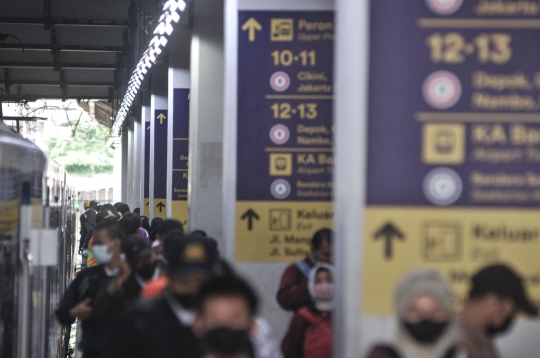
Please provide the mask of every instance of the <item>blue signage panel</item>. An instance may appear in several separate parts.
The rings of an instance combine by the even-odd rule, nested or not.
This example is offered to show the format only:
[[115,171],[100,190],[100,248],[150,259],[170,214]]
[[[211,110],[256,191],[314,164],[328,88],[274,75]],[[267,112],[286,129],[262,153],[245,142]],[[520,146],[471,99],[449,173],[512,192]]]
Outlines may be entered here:
[[455,1],[428,0],[424,1],[372,1],[372,20],[369,116],[368,205],[505,206],[533,207],[540,205],[540,38],[538,34],[540,7],[532,2],[518,6],[512,2],[488,1]]
[[333,60],[334,30],[333,13],[326,11],[240,11],[238,18],[238,80],[236,245],[236,262],[288,262],[303,258],[309,251],[309,240],[318,229],[332,227],[332,207],[333,132],[332,109],[334,91],[333,82]]
[[[155,110],[153,122],[154,127],[154,133],[154,199],[155,197],[154,206],[161,205],[165,206],[167,174],[167,139],[168,127],[167,123],[168,115],[168,110]],[[164,213],[164,209],[162,207],[159,211]]]
[[173,183],[172,200],[187,201],[188,172],[189,134],[189,89],[174,89],[174,113],[173,118],[174,122],[173,131]]
[[333,43],[333,12],[273,12],[239,11],[238,103],[237,200],[331,201],[332,153]]
[[147,199],[149,198],[149,175],[150,169],[149,171],[150,165],[150,131],[151,121],[144,121],[145,138],[145,142],[144,163],[145,164],[144,171],[144,198]]
[[371,5],[371,26],[368,133],[367,204],[363,239],[364,253],[363,312],[369,315],[390,315],[394,312],[391,298],[397,283],[404,273],[420,265],[437,269],[448,279],[459,299],[465,299],[471,276],[482,267],[493,262],[506,262],[521,274],[534,303],[540,302],[540,287],[535,280],[538,274],[537,253],[539,249],[540,160],[540,5],[535,1],[463,0],[372,0]]

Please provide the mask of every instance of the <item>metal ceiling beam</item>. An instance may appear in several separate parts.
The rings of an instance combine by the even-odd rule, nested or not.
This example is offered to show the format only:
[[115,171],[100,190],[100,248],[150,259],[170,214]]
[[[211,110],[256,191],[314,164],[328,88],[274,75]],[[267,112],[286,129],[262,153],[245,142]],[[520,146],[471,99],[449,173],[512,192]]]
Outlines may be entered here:
[[71,82],[49,81],[43,81],[21,80],[17,80],[11,79],[9,80],[0,80],[0,84],[18,85],[24,85],[47,86],[66,86],[87,87],[115,87],[115,82]]
[[98,64],[86,63],[88,64],[80,63],[56,63],[26,62],[0,62],[0,67],[17,68],[52,68],[56,70],[63,69],[84,69],[107,70],[118,70],[122,69],[122,66],[115,64]]
[[[31,95],[16,95],[10,96],[0,95],[0,102],[8,103],[29,102],[34,102],[39,100],[48,99],[61,99],[61,96],[52,95],[46,96],[48,95],[37,95],[39,96]],[[66,99],[85,100],[99,100],[108,101],[110,97],[102,96],[94,96],[90,97],[86,96],[81,96],[67,95]]]
[[26,50],[49,51],[53,52],[60,51],[87,52],[114,52],[116,53],[126,51],[129,49],[118,46],[94,46],[72,45],[62,45],[54,44],[56,45],[46,44],[30,44],[8,43],[0,43],[0,49],[13,50]]
[[0,17],[0,24],[26,24],[45,25],[54,26],[58,25],[73,26],[89,26],[112,27],[126,27],[130,25],[129,20],[118,20],[96,19],[56,19],[34,18],[6,17]]

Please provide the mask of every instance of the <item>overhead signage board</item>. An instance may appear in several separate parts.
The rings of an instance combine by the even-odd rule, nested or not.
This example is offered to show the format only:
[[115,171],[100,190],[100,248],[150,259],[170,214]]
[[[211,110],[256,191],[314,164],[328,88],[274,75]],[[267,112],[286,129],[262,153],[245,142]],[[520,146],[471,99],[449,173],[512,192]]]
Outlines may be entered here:
[[469,276],[481,267],[494,262],[506,262],[524,276],[527,290],[540,303],[540,271],[535,253],[540,251],[540,76],[540,39],[537,35],[540,28],[540,5],[530,2],[517,6],[517,2],[431,0],[407,2],[377,0],[371,2],[371,35],[367,189],[363,310],[365,314],[383,315],[392,313],[392,299],[397,281],[405,272],[418,266],[436,267],[448,278],[461,298],[467,293]]
[[152,124],[154,127],[154,186],[153,217],[166,218],[166,212],[165,208],[166,202],[167,168],[167,139],[168,127],[167,123],[168,117],[168,110],[155,110]]
[[238,32],[238,100],[237,145],[236,262],[288,262],[303,258],[309,251],[309,240],[318,229],[332,227],[332,179],[333,157],[332,136],[333,66],[334,23],[332,11],[239,11]]
[[185,228],[187,226],[188,210],[188,196],[187,192],[188,186],[189,131],[189,101],[190,89],[174,88],[174,95],[173,134],[173,156],[172,195],[172,217],[181,221]]
[[144,215],[149,218],[149,191],[150,169],[150,138],[151,130],[150,132],[151,121],[144,121],[144,131],[145,135],[144,138],[145,142],[144,151],[144,183],[143,187],[144,193]]

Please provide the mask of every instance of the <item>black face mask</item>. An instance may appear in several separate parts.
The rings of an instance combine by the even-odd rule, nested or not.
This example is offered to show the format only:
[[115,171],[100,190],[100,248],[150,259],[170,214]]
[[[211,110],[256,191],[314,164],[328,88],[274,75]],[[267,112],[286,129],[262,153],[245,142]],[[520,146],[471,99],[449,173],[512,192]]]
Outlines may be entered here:
[[198,297],[194,294],[190,294],[180,295],[174,294],[175,297],[182,307],[186,309],[190,309],[195,306],[197,298]]
[[155,272],[157,266],[157,262],[153,262],[145,265],[135,270],[136,274],[138,274],[142,279],[146,281],[152,278]]
[[215,353],[215,354],[231,356],[242,353],[250,356],[254,356],[249,334],[248,330],[237,330],[224,327],[220,327],[212,330],[205,334],[202,340],[204,349],[209,353]]
[[420,343],[427,344],[435,342],[442,334],[446,329],[448,325],[449,321],[440,322],[436,322],[429,320],[425,319],[415,323],[403,323],[404,326],[414,339]]
[[486,333],[491,337],[501,334],[509,330],[513,322],[515,316],[511,316],[507,318],[507,319],[502,325],[498,327],[492,326],[488,326],[486,329]]

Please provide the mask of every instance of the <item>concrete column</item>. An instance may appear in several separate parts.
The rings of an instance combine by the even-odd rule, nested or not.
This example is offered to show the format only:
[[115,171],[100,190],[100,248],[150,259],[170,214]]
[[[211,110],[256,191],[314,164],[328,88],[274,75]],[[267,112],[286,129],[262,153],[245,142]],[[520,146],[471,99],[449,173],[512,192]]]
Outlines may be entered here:
[[[275,18],[285,18],[292,17],[279,11],[311,12],[330,11],[334,10],[333,1],[325,0],[227,0],[225,12],[226,24],[225,29],[225,101],[223,174],[224,172],[223,209],[224,245],[223,251],[229,260],[233,260],[237,258],[235,244],[240,236],[236,226],[238,217],[237,206],[237,183],[238,131],[239,111],[238,94],[241,89],[238,84],[239,74],[239,31],[243,27],[251,24],[239,21],[239,11],[260,11],[270,15],[277,11]],[[278,341],[284,336],[292,314],[280,308],[276,300],[276,296],[281,276],[285,268],[295,259],[290,257],[280,262],[273,263],[256,260],[237,263],[236,268],[249,278],[259,293],[262,301],[262,314],[269,320]],[[252,28],[251,36],[247,26],[241,36],[252,37],[254,44],[269,38],[270,33],[268,25],[258,23],[259,27]],[[267,220],[269,210],[257,211],[261,220],[257,222],[263,235],[267,235],[270,231],[266,223],[262,225],[262,220]],[[268,79],[260,84],[261,91],[268,90],[271,94]],[[280,208],[281,204],[277,201],[272,208]],[[327,201],[322,204],[327,207],[331,207],[331,203]],[[325,53],[320,56],[331,56],[331,53]],[[268,59],[271,60],[270,55],[272,51],[268,51]],[[290,42],[275,42],[286,45]],[[303,47],[307,49],[311,45],[307,44]],[[261,236],[257,235],[257,239],[262,241]],[[271,103],[267,103],[269,111]],[[242,221],[242,225],[246,225],[246,221]],[[254,20],[259,16],[253,15]],[[275,49],[282,48],[276,45]],[[244,102],[244,107],[249,106]],[[287,49],[298,51],[292,48]]]
[[[334,357],[349,358],[363,356],[362,340],[364,336],[361,332],[360,326],[362,322],[360,309],[361,305],[364,227],[365,180],[366,176],[368,95],[369,18],[369,0],[337,0],[336,9],[336,40],[334,62],[337,89],[334,110],[336,131],[335,135],[334,196],[334,225],[337,239],[335,243],[336,281],[336,305],[334,331]],[[377,330],[375,326],[364,326],[367,330]]]
[[134,128],[133,133],[132,159],[133,181],[132,206],[129,207],[133,210],[138,207],[142,210],[141,201],[142,197],[140,189],[141,187],[141,182],[143,175],[141,164],[141,157],[143,152],[141,145],[141,132],[143,128],[141,124],[142,116],[137,116],[133,123]]
[[135,135],[134,131],[135,125],[135,117],[131,116],[127,118],[127,124],[126,128],[128,133],[127,134],[127,157],[128,158],[124,158],[124,162],[127,159],[127,166],[126,181],[124,181],[122,185],[126,187],[126,198],[122,200],[125,203],[133,210],[135,204],[134,199],[135,169],[134,171],[135,159],[134,155],[135,153]]
[[121,138],[121,168],[120,197],[120,201],[125,202],[128,196],[128,169],[129,155],[128,157],[130,143],[129,138],[129,117],[127,117],[123,127]]
[[224,74],[223,53],[223,0],[199,0],[194,3],[194,22],[191,49],[191,87],[190,118],[189,181],[188,185],[189,209],[188,219],[190,230],[199,229],[204,229],[207,233],[220,241],[222,237],[222,178],[223,124],[223,95],[224,89],[223,78]]

